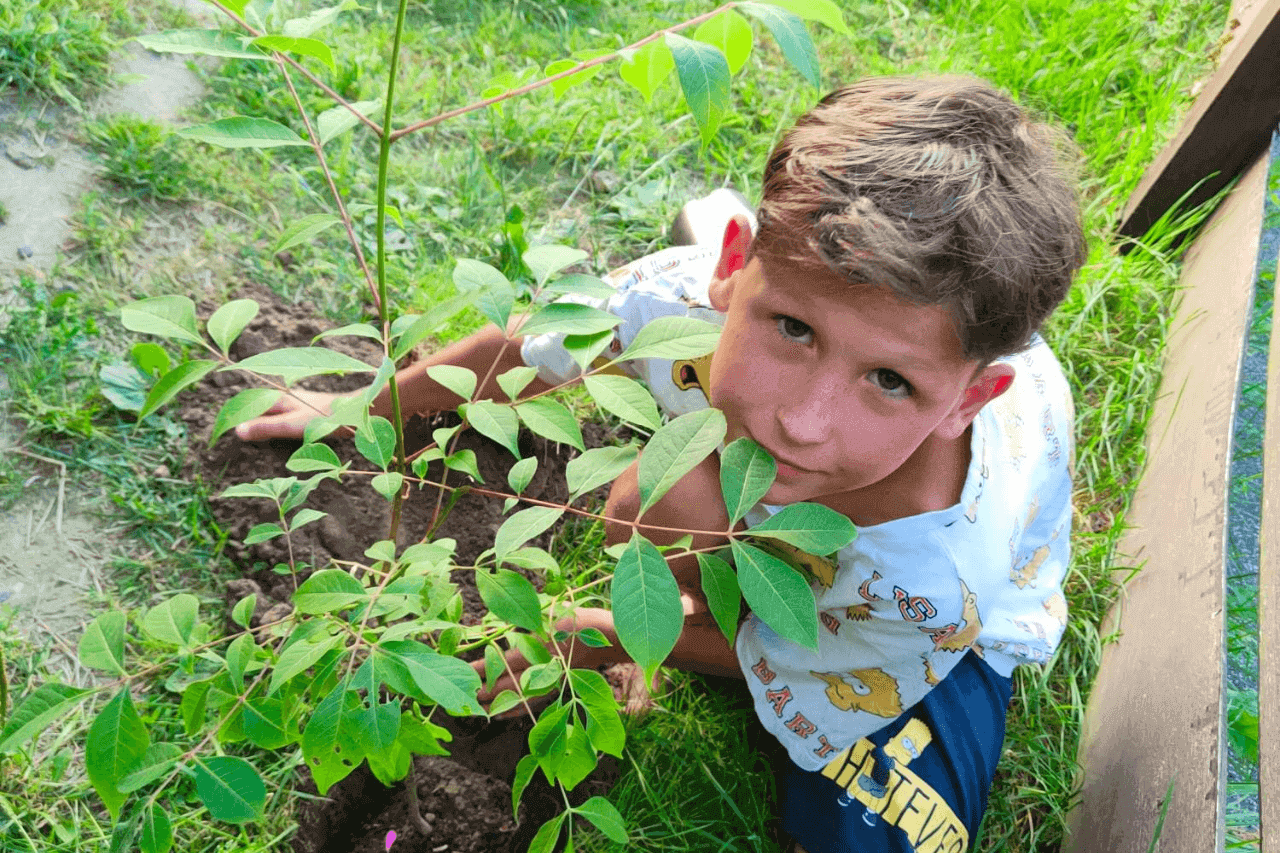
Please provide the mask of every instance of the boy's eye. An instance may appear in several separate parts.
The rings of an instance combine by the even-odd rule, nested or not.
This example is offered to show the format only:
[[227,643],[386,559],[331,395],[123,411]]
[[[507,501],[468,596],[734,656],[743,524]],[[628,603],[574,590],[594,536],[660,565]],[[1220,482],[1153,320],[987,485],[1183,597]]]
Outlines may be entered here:
[[884,368],[878,368],[868,373],[868,378],[884,392],[886,396],[901,398],[910,396],[912,389],[911,385],[899,374],[892,370]]
[[779,333],[786,339],[805,344],[811,342],[812,330],[807,324],[792,317],[784,315],[779,315],[775,318]]

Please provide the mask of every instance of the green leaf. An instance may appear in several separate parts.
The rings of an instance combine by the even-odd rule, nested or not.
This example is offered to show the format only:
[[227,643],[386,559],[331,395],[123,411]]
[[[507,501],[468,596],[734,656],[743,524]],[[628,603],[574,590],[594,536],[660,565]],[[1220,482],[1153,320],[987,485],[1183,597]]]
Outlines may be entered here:
[[276,389],[260,388],[250,388],[240,392],[225,402],[218,413],[210,439],[210,447],[227,431],[245,422],[263,414],[279,400],[284,393]]
[[428,367],[426,371],[430,378],[466,401],[470,400],[474,394],[478,380],[475,372],[468,368],[452,365],[442,364]]
[[288,127],[269,119],[234,116],[209,123],[180,129],[175,132],[178,136],[224,148],[270,148],[286,146],[308,146],[309,144]]
[[557,759],[555,775],[566,790],[571,791],[587,777],[598,764],[597,754],[585,730],[581,726],[569,725],[564,753]]
[[477,308],[495,325],[501,329],[506,329],[510,318],[510,314],[515,302],[516,294],[514,287],[503,279],[504,283],[497,283],[479,292],[476,301]]
[[709,408],[682,415],[667,423],[653,435],[642,453],[638,467],[638,487],[642,514],[655,504],[671,487],[705,459],[723,440],[727,427],[723,414],[718,410]]
[[333,226],[341,223],[341,218],[335,214],[325,213],[307,215],[292,222],[283,230],[273,252],[277,254],[300,244],[310,241],[323,232]]
[[481,686],[479,676],[470,665],[456,658],[441,655],[420,642],[409,640],[383,642],[376,647],[377,651],[390,657],[401,665],[425,698],[440,704],[450,715],[463,716],[482,712],[475,695]]
[[520,328],[520,334],[528,336],[555,333],[582,335],[590,335],[613,329],[621,323],[621,318],[609,312],[589,306],[570,302],[556,302],[545,306],[526,320]]
[[227,672],[236,691],[244,691],[243,678],[248,666],[256,656],[259,649],[251,633],[243,633],[232,641],[229,645],[225,655],[227,667]]
[[552,853],[561,832],[562,826],[568,814],[566,811],[549,820],[540,827],[528,847],[528,853]]
[[780,7],[803,19],[816,21],[846,36],[853,35],[843,20],[843,14],[839,5],[831,0],[769,0],[770,5]]
[[151,608],[147,613],[142,623],[143,630],[153,638],[163,643],[184,647],[189,645],[198,620],[198,600],[194,595],[183,593],[175,596]]
[[569,673],[569,681],[574,694],[583,704],[587,711],[587,733],[594,749],[620,758],[625,744],[625,730],[618,711],[618,703],[608,682],[601,673],[595,670],[572,669]]
[[[316,119],[316,126],[317,134],[322,145],[326,143],[361,123],[359,118],[349,109],[342,104],[322,112]],[[376,114],[382,108],[382,101],[380,99],[354,102],[350,105],[359,113],[367,118],[372,114]]]
[[542,615],[537,593],[533,586],[526,578],[510,570],[499,569],[494,575],[482,570],[475,573],[477,589],[488,610],[502,620],[535,633],[542,633]]
[[286,36],[297,37],[304,37],[309,36],[317,30],[332,23],[338,17],[341,12],[361,8],[356,0],[345,0],[336,5],[316,10],[305,16],[288,20],[283,25],[283,32]]
[[[577,73],[552,82],[551,86],[554,98],[558,98],[571,88],[586,82],[598,75],[603,69],[603,65],[596,65]],[[551,77],[573,68],[581,63],[581,59],[562,59],[549,64],[544,70],[545,77]],[[612,52],[606,50],[590,52],[600,55]],[[582,59],[593,58],[589,55]]]
[[458,410],[477,431],[506,448],[519,460],[520,456],[518,443],[519,423],[517,416],[511,406],[497,403],[490,400],[482,400],[460,406]]
[[200,345],[204,343],[197,330],[194,304],[190,298],[183,296],[161,296],[136,301],[121,308],[121,322],[130,331],[182,340]]
[[589,255],[580,249],[570,246],[545,245],[531,247],[521,256],[538,281],[538,287],[544,286],[548,279],[566,267],[588,259]]
[[523,253],[522,258],[534,274],[538,287],[544,286],[551,276],[567,267],[581,262],[589,257],[588,253],[577,248],[561,245],[549,244],[534,246]]
[[497,532],[494,541],[494,549],[499,560],[509,553],[545,531],[557,521],[564,513],[563,508],[542,507],[538,506],[522,510],[514,514],[504,522]]
[[370,323],[354,323],[323,331],[313,338],[312,343],[329,337],[350,336],[361,337],[382,343],[382,333]]
[[303,347],[299,348],[283,348],[254,355],[222,370],[243,369],[266,375],[282,376],[286,384],[291,385],[299,379],[326,374],[367,373],[375,372],[374,368],[348,355],[322,347]]
[[753,2],[743,2],[737,8],[759,20],[768,28],[780,47],[786,59],[816,88],[821,88],[821,78],[816,48],[802,20],[797,15],[773,5]]
[[268,541],[284,534],[284,529],[277,523],[261,523],[253,526],[246,535],[244,541],[244,545],[253,545]]
[[386,470],[395,455],[396,445],[396,434],[394,426],[385,418],[378,416],[370,416],[364,427],[357,431],[354,440],[356,448],[365,458],[381,469]]
[[358,736],[362,747],[367,755],[376,755],[384,752],[394,745],[399,734],[401,719],[401,710],[398,702],[374,702],[359,713]]
[[276,699],[258,697],[251,700],[244,706],[243,719],[245,734],[250,742],[264,749],[279,749],[299,739],[294,726],[286,726],[283,701]]
[[173,848],[173,837],[169,817],[163,807],[153,802],[149,802],[144,806],[139,841],[140,853],[167,853]]
[[537,755],[525,754],[518,763],[512,783],[512,799],[513,815],[517,815],[520,796],[538,768]]
[[321,795],[325,795],[332,785],[349,775],[363,759],[364,755],[354,735],[349,728],[341,725],[343,713],[347,706],[348,692],[340,685],[325,696],[317,705],[303,731],[301,743],[306,764]]
[[625,376],[597,374],[584,377],[583,381],[592,398],[600,407],[624,420],[652,430],[656,430],[662,425],[657,406],[650,392],[637,382]]
[[666,33],[665,40],[673,57],[686,102],[700,129],[703,145],[707,145],[713,137],[729,104],[730,72],[726,57],[715,48],[674,33]]
[[55,683],[46,683],[27,695],[9,717],[0,735],[0,755],[11,753],[20,745],[49,726],[62,715],[76,706],[90,691],[66,685]]
[[303,508],[296,513],[289,521],[289,529],[292,531],[319,520],[329,515],[324,512],[309,508]]
[[255,46],[274,51],[295,53],[314,58],[326,65],[332,71],[337,71],[332,51],[325,43],[315,39],[282,35],[267,35],[253,39],[250,43]]
[[759,444],[748,438],[740,438],[729,444],[721,454],[720,465],[720,477],[722,492],[729,513],[731,526],[735,524],[767,493],[775,478],[777,470],[775,461]]
[[717,347],[722,328],[710,322],[687,316],[663,316],[655,319],[641,328],[628,348],[614,361],[623,361],[636,359],[659,358],[671,360],[696,358],[711,352]]
[[220,57],[262,60],[271,60],[270,55],[259,51],[252,51],[245,48],[240,37],[214,29],[179,29],[159,33],[137,36],[136,41],[149,50],[160,53],[194,54]]
[[223,353],[227,355],[230,347],[243,330],[259,313],[259,304],[251,299],[238,299],[228,302],[217,309],[207,322],[207,329],[210,335]]
[[207,699],[211,688],[212,680],[205,680],[191,685],[184,691],[180,705],[180,711],[183,718],[184,730],[188,737],[193,737],[204,725],[207,709]]
[[267,793],[264,781],[251,764],[243,758],[232,756],[216,756],[195,759],[195,773],[197,794],[214,819],[234,823],[243,823],[261,818]]
[[479,295],[479,291],[471,291],[435,305],[413,323],[398,339],[392,357],[397,361],[409,353],[417,344],[446,323],[459,312],[475,302]]
[[639,450],[634,444],[621,447],[606,447],[590,449],[570,460],[566,467],[566,479],[572,500],[606,483],[610,483],[615,479],[639,457]]
[[310,614],[327,613],[352,606],[368,597],[368,592],[359,581],[346,572],[338,569],[326,569],[313,574],[294,592],[293,601],[298,612]]
[[629,656],[645,670],[646,683],[650,682],[657,668],[674,647],[682,629],[684,616],[679,587],[663,556],[654,545],[635,532],[618,561],[611,585],[611,601],[618,638]]
[[98,375],[102,394],[112,405],[123,411],[139,412],[144,406],[152,377],[143,370],[133,364],[122,361],[100,367]]
[[149,342],[140,342],[130,347],[130,358],[139,369],[148,375],[157,377],[170,369],[171,363],[167,352],[160,345]]
[[371,481],[371,487],[387,501],[392,501],[401,490],[404,482],[404,475],[398,472],[390,472],[377,475]]
[[583,438],[577,421],[569,410],[561,404],[547,398],[535,398],[515,406],[515,411],[531,431],[551,440],[573,446],[580,451],[584,450]]
[[830,554],[846,546],[856,538],[856,528],[851,520],[842,514],[823,505],[814,503],[798,503],[789,505],[759,524],[747,530],[750,535],[782,540],[806,552],[821,556]]
[[130,769],[141,760],[149,745],[149,736],[133,704],[127,685],[103,707],[91,725],[85,740],[85,768],[91,783],[114,819],[119,819],[121,806],[127,795],[120,791],[118,786]]
[[696,29],[692,37],[697,41],[711,45],[724,54],[731,74],[736,74],[746,62],[751,52],[753,41],[753,34],[749,23],[740,15],[732,11],[728,10],[706,21]]
[[478,470],[477,463],[477,458],[473,450],[465,449],[451,454],[443,459],[444,465],[450,469],[460,471],[468,475],[478,482],[483,483],[484,481]]
[[528,738],[530,753],[536,756],[548,779],[553,781],[557,761],[564,752],[567,745],[568,733],[568,718],[571,711],[571,706],[554,703],[543,710],[537,722],[529,733]]
[[731,544],[739,582],[743,596],[753,612],[780,636],[816,651],[818,642],[818,626],[816,602],[808,583],[798,572],[779,559],[757,548],[734,539]]
[[87,667],[119,675],[126,674],[123,666],[125,615],[119,611],[108,611],[96,617],[86,628],[78,644],[78,657],[81,664]]
[[670,50],[664,42],[654,41],[632,52],[622,60],[619,71],[621,78],[640,92],[645,100],[646,104],[652,103],[652,96],[657,89],[676,67]]
[[313,641],[300,641],[287,646],[280,655],[274,667],[267,695],[273,695],[288,681],[314,664],[339,643],[340,638],[336,636],[326,636]]
[[125,794],[138,790],[158,779],[171,769],[182,754],[182,750],[174,744],[165,742],[151,744],[141,757],[126,773],[119,782],[118,789]]
[[479,292],[491,289],[496,286],[505,286],[510,288],[510,282],[501,271],[487,263],[473,259],[463,258],[457,260],[453,276],[455,286],[461,294],[472,291]]
[[151,389],[142,408],[138,413],[138,420],[143,419],[173,399],[179,392],[198,382],[219,365],[217,361],[205,360],[194,360],[182,363],[163,375]]
[[301,446],[292,454],[286,463],[286,469],[295,472],[332,471],[341,467],[341,463],[335,451],[326,444],[318,443],[309,443]]
[[612,803],[602,796],[594,796],[572,811],[586,818],[610,840],[618,844],[625,844],[628,840],[624,820]]
[[520,394],[537,375],[537,369],[532,367],[518,366],[505,371],[497,377],[497,381],[510,400],[514,402],[519,398]]
[[232,613],[232,619],[234,623],[244,628],[248,628],[250,624],[250,620],[256,608],[257,598],[257,593],[252,593],[236,603]]
[[571,294],[606,300],[618,294],[617,290],[597,276],[580,273],[571,273],[549,282],[542,289],[542,295]]
[[731,565],[714,555],[699,553],[697,557],[699,562],[702,588],[706,596],[708,607],[720,629],[728,641],[730,648],[734,648],[734,643],[740,610],[741,594],[737,577]]

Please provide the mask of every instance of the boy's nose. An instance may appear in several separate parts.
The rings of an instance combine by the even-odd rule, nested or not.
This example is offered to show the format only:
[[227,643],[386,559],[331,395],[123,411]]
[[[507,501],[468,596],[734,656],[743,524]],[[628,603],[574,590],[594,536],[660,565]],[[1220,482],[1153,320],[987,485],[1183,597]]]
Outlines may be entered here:
[[838,388],[835,383],[810,377],[802,380],[794,387],[788,390],[788,399],[783,400],[777,408],[777,421],[786,439],[798,445],[807,445],[823,443],[829,439],[831,430],[831,420],[842,394],[847,394],[847,388]]

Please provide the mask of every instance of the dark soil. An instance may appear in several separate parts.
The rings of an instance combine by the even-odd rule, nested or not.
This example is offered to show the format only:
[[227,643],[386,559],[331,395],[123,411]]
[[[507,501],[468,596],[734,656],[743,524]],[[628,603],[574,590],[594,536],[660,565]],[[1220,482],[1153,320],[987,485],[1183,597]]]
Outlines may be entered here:
[[[524,850],[539,826],[563,808],[560,800],[538,773],[523,797],[519,825],[512,818],[510,788],[517,762],[527,751],[527,720],[487,723],[483,718],[453,719],[435,719],[454,733],[449,757],[417,757],[410,779],[416,780],[420,807],[433,831],[425,837],[411,818],[407,784],[385,789],[363,765],[320,798],[306,801],[297,817],[300,827],[292,842],[295,853],[384,853],[388,829],[397,832],[394,853],[471,853]],[[292,440],[247,445],[228,433],[209,449],[208,438],[221,403],[249,385],[239,373],[218,371],[184,396],[181,417],[188,425],[193,445],[187,475],[200,477],[215,495],[234,483],[290,475],[284,464],[300,443]],[[353,477],[344,483],[325,481],[306,504],[329,515],[292,535],[293,555],[303,569],[296,582],[333,560],[363,560],[366,547],[388,536],[391,504]],[[265,500],[213,499],[216,522],[229,534],[228,553],[243,570],[243,578],[228,583],[228,605],[251,593],[259,594],[253,622],[271,621],[287,611],[295,580],[271,569],[290,560],[284,537],[249,547],[239,544],[253,525],[279,521],[274,504]],[[236,297],[257,299],[262,310],[232,348],[236,359],[279,347],[307,346],[329,324],[297,306],[284,305],[264,288],[251,288]],[[456,563],[468,566],[489,546],[503,520],[502,501],[469,493],[459,500],[434,536],[457,540]],[[568,498],[562,469],[576,451],[530,434],[521,434],[521,451],[538,458],[538,472],[524,495],[559,503]],[[515,461],[508,450],[468,430],[457,446],[476,451],[479,471],[489,487],[507,492],[507,471]],[[403,507],[398,541],[403,545],[422,540],[437,506],[438,489],[414,491]],[[616,775],[616,762],[605,755],[598,770],[572,793],[576,802],[607,791]],[[405,438],[411,449],[429,443],[432,429],[458,422],[451,413],[433,417],[412,417]],[[327,338],[321,343],[375,365],[382,353],[373,341],[355,337]],[[476,622],[485,612],[469,571],[456,571],[452,578],[464,594],[464,622]],[[362,387],[369,375],[324,378],[301,383],[312,390],[345,391]],[[590,448],[627,440],[593,424],[583,424],[584,438]],[[349,438],[332,438],[329,442],[341,460],[369,469]],[[303,769],[299,788],[314,795],[317,788]],[[529,544],[546,547],[559,525]],[[604,488],[577,505],[603,502]],[[437,480],[442,473],[437,462],[427,476]],[[464,476],[450,471],[449,482],[462,483]],[[540,589],[542,581],[533,572],[524,572]],[[204,305],[200,313],[206,317],[215,306]]]

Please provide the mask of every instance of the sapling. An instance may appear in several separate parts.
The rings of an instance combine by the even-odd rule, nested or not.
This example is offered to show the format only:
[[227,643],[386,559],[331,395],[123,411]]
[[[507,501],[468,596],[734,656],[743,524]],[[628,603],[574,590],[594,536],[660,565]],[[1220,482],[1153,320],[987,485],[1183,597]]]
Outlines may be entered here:
[[[235,116],[180,130],[180,137],[228,148],[310,147],[335,205],[286,225],[274,249],[281,252],[341,225],[378,312],[376,319],[332,331],[378,339],[384,356],[375,366],[321,346],[272,350],[235,361],[231,346],[259,311],[253,300],[232,299],[201,322],[189,296],[163,296],[132,302],[120,311],[125,328],[176,344],[182,356],[164,360],[137,414],[145,418],[215,371],[241,370],[260,384],[230,398],[217,414],[210,440],[263,413],[308,377],[352,373],[369,375],[368,391],[341,400],[310,424],[284,475],[231,486],[219,497],[270,501],[277,519],[252,528],[245,544],[285,539],[291,573],[298,571],[290,535],[325,516],[306,501],[324,480],[364,481],[389,504],[387,537],[368,544],[361,565],[317,566],[295,587],[290,614],[250,631],[253,596],[238,602],[230,617],[240,632],[220,637],[189,593],[168,598],[131,621],[134,629],[173,652],[161,662],[136,661],[125,649],[131,620],[121,611],[103,612],[88,625],[78,648],[81,664],[117,679],[96,691],[48,682],[24,698],[0,733],[0,753],[11,752],[98,691],[112,694],[88,728],[85,764],[89,779],[118,826],[119,848],[135,840],[146,853],[172,849],[171,819],[160,797],[181,776],[193,777],[198,798],[214,819],[243,824],[262,816],[267,788],[251,761],[221,753],[221,745],[247,741],[264,750],[297,749],[322,795],[363,761],[387,785],[406,777],[416,755],[447,754],[448,734],[435,715],[494,715],[521,708],[536,720],[512,785],[512,808],[538,771],[565,794],[566,811],[539,828],[530,850],[551,850],[572,814],[586,819],[617,844],[628,839],[622,816],[604,796],[571,806],[566,795],[592,772],[601,753],[621,756],[626,737],[612,690],[599,671],[567,668],[555,641],[606,642],[598,630],[558,636],[554,624],[596,582],[541,592],[513,567],[561,575],[555,556],[528,543],[568,514],[602,518],[570,502],[622,473],[640,453],[637,446],[586,449],[576,417],[548,391],[526,395],[531,367],[482,376],[462,368],[432,368],[431,377],[462,397],[460,426],[436,430],[430,445],[408,454],[395,368],[411,350],[463,309],[473,305],[508,336],[561,331],[599,407],[652,433],[639,473],[640,492],[649,506],[723,443],[724,415],[710,408],[661,422],[653,398],[639,382],[606,372],[615,363],[640,357],[696,358],[716,348],[718,326],[683,316],[648,323],[626,350],[604,363],[598,361],[619,319],[586,305],[554,301],[565,294],[608,295],[607,283],[573,271],[588,255],[572,246],[534,245],[519,254],[531,276],[526,299],[508,275],[481,259],[460,259],[453,274],[458,295],[419,314],[394,314],[387,291],[387,229],[401,214],[386,204],[392,143],[448,119],[550,86],[558,92],[586,83],[610,63],[648,100],[673,70],[705,146],[729,107],[729,84],[754,36],[750,20],[760,21],[807,82],[819,86],[818,60],[803,19],[848,32],[831,0],[732,2],[613,50],[552,62],[541,78],[489,91],[481,101],[395,128],[396,80],[407,1],[397,3],[387,82],[377,101],[350,102],[326,85],[313,67],[335,68],[335,49],[315,36],[355,3],[346,2],[290,19],[277,2],[214,1],[245,36],[209,29],[172,31],[138,39],[152,50],[275,63],[298,108],[300,133],[271,119]],[[609,552],[616,565],[609,579],[620,643],[649,679],[677,642],[684,614],[666,555],[697,553],[710,610],[732,646],[741,600],[781,635],[816,649],[817,613],[808,583],[794,564],[794,548],[828,555],[852,541],[851,521],[818,504],[794,504],[757,529],[724,532],[730,547],[696,550],[681,542],[661,549],[639,534]],[[352,217],[367,210],[342,193],[328,167],[325,144],[354,129],[379,139],[375,251],[367,258]],[[432,536],[463,488],[502,500],[507,517],[473,567],[455,565],[453,541]],[[777,467],[762,447],[740,438],[721,453],[722,490],[732,527],[770,489]],[[553,504],[524,497],[538,461],[520,456],[520,427],[580,451],[565,471],[570,503]],[[135,708],[129,684],[159,675],[179,694],[185,742],[155,741]],[[509,449],[516,459],[505,488],[482,482],[472,453],[456,446],[464,429],[473,429]],[[517,648],[533,665],[520,675],[518,691],[502,691],[486,709],[476,699],[482,679],[463,658],[482,654],[489,686],[505,671],[504,648]],[[439,494],[432,529],[421,542],[399,545],[400,507],[428,485]],[[471,571],[488,612],[479,625],[462,624],[462,599],[449,576],[460,567]],[[322,440],[338,429],[350,430],[365,466],[344,465]],[[304,108],[294,81],[301,74],[336,104],[315,117]],[[389,385],[392,417],[371,415],[373,396]],[[477,396],[495,378],[506,400]],[[138,374],[148,378],[157,363],[152,352]]]

